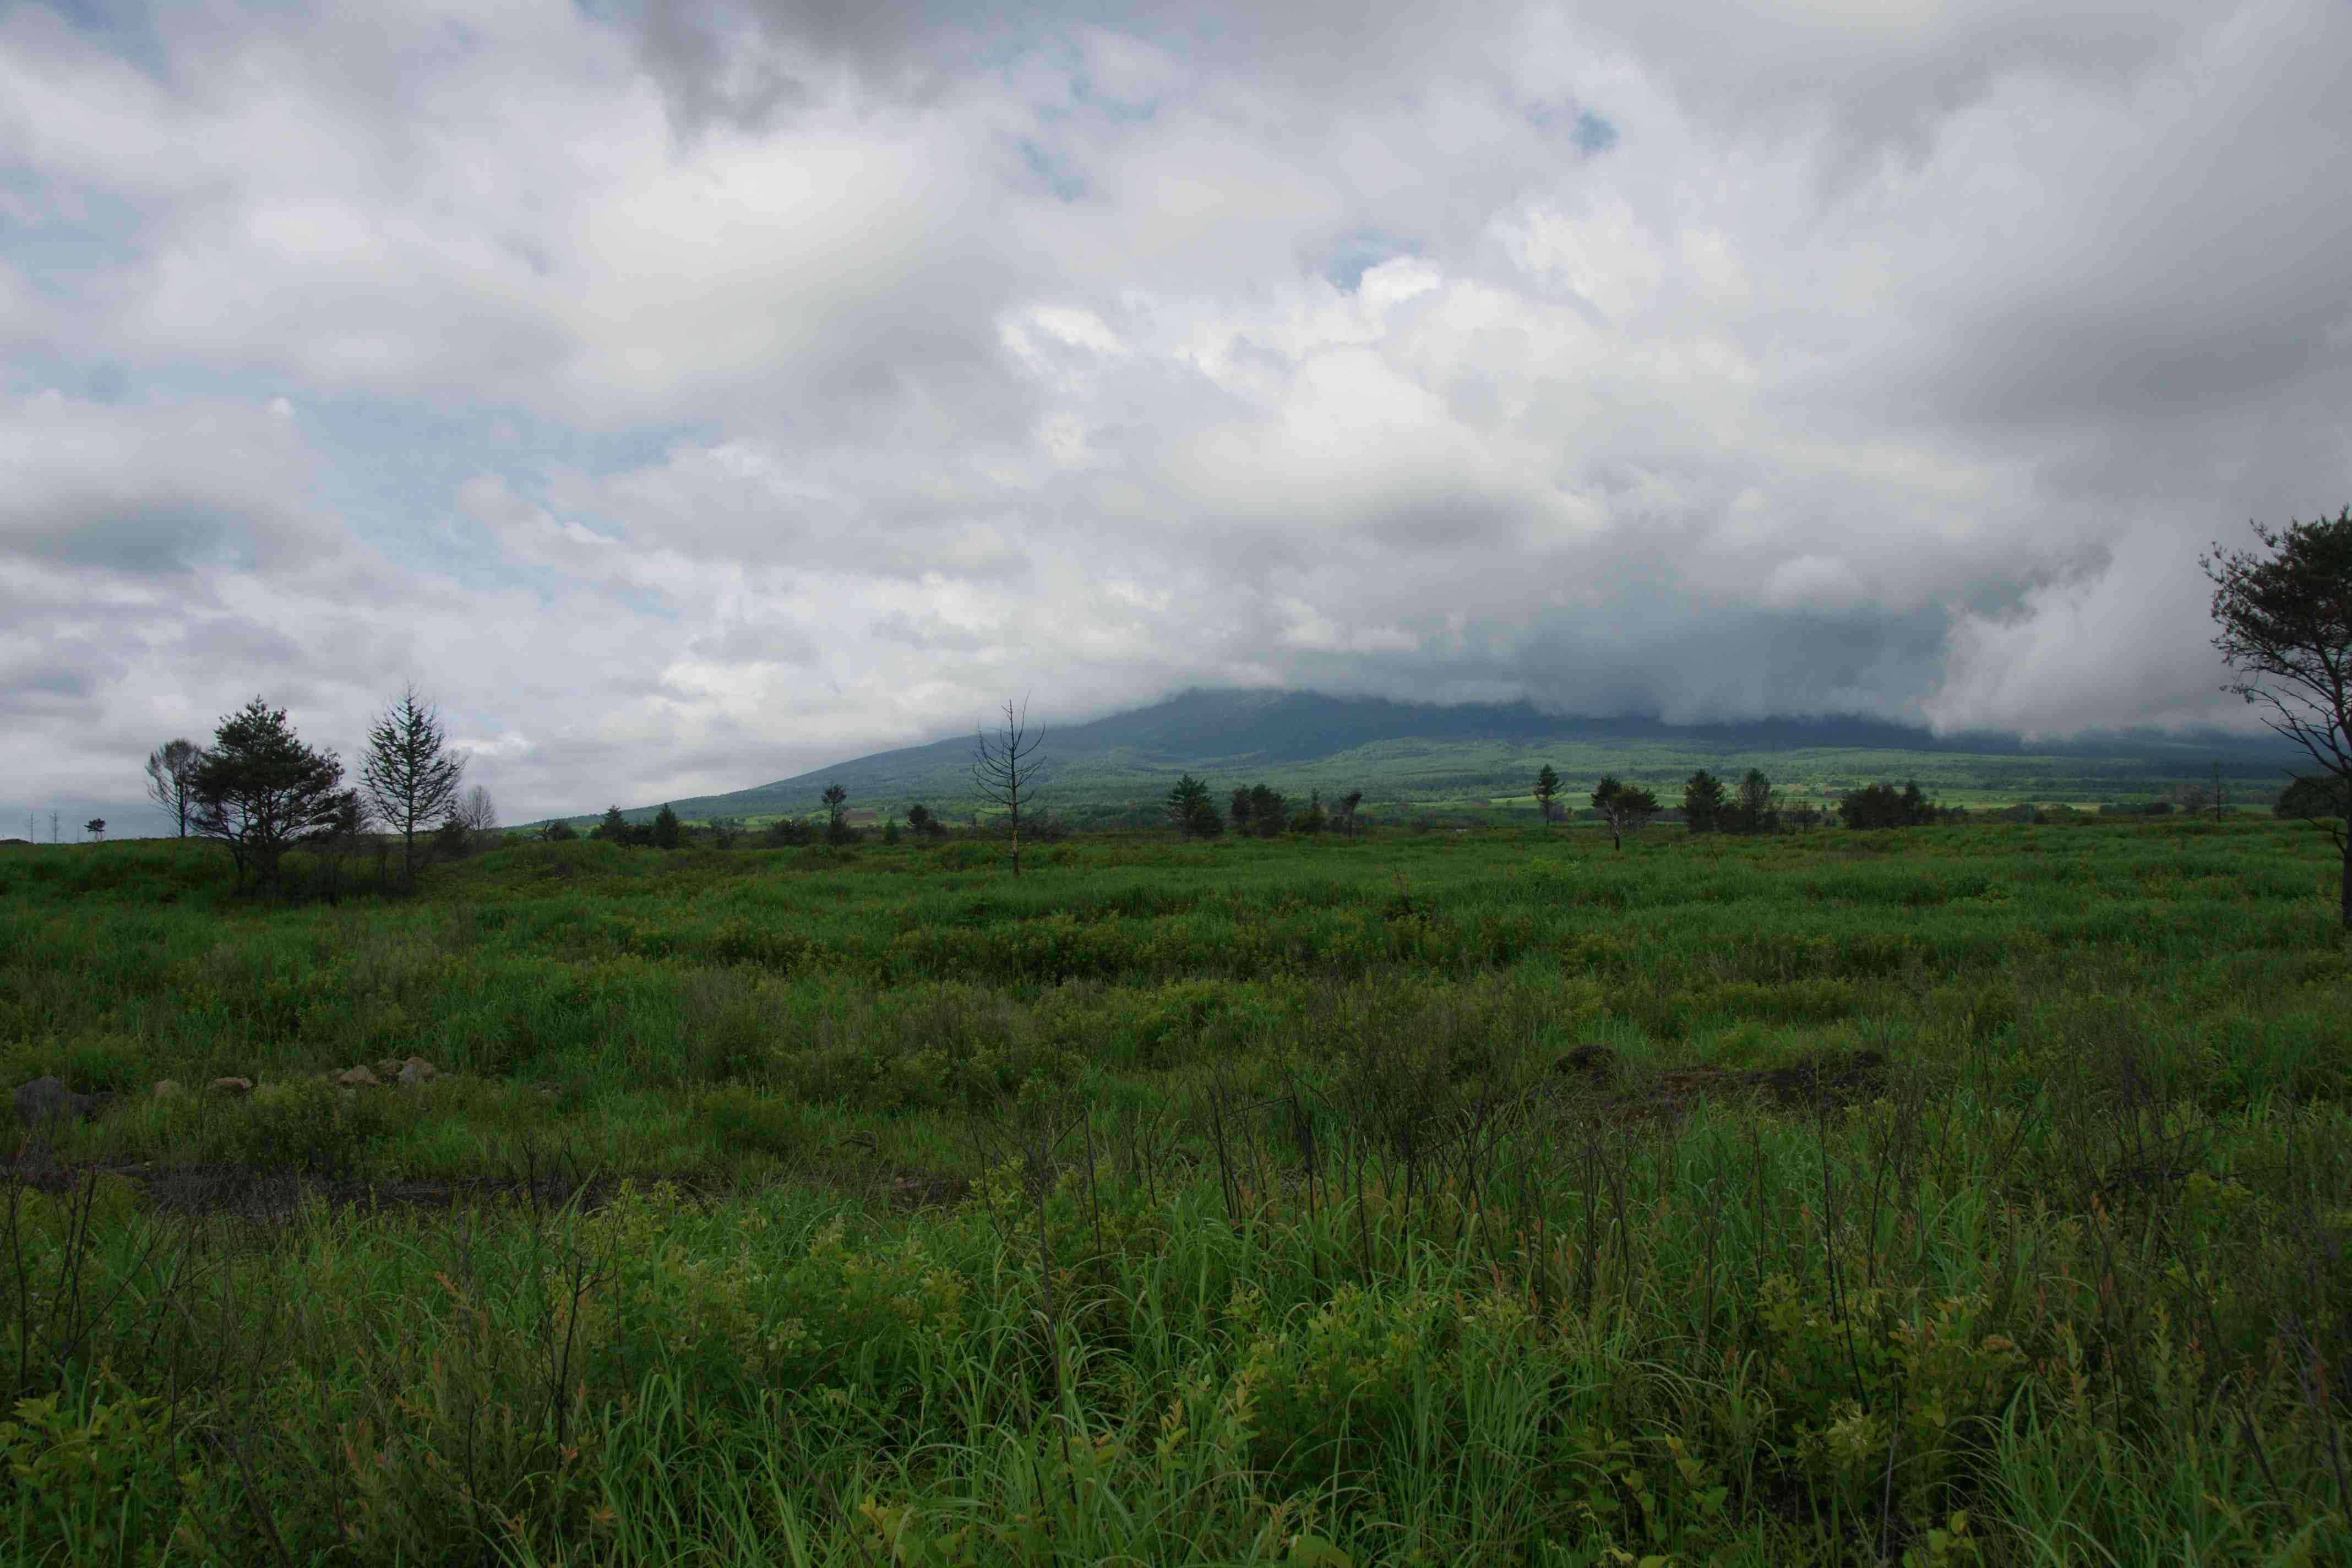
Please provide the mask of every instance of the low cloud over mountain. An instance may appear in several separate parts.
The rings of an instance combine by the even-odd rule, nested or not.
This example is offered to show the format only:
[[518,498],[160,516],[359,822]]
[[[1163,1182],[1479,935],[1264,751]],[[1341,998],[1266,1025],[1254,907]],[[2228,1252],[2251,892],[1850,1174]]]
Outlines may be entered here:
[[2352,500],[2352,212],[2331,197],[2352,129],[2352,12],[2331,0],[2237,5],[1578,5],[1515,8],[851,5],[154,6],[27,3],[0,13],[0,812],[132,797],[144,752],[262,691],[346,752],[404,679],[434,692],[511,818],[705,793],[971,728],[1007,692],[1083,720],[1193,686],[1260,686],[1696,720],[1822,712],[2031,731],[2237,721],[2207,646],[2200,547]]

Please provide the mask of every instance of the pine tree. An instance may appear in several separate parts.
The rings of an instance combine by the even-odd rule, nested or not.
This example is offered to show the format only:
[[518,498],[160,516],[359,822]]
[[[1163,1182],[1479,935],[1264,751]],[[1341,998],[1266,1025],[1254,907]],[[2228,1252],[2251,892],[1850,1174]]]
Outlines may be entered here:
[[278,881],[283,854],[295,841],[331,826],[341,807],[341,764],[332,753],[310,749],[295,734],[283,710],[270,710],[259,697],[223,720],[192,784],[195,805],[191,819],[198,834],[219,840],[230,850],[241,887],[248,868],[265,884]]
[[1535,782],[1534,792],[1542,819],[1548,826],[1555,818],[1555,802],[1561,787],[1561,781],[1556,771],[1549,763],[1540,768]]
[[1215,836],[1222,828],[1208,786],[1187,773],[1182,775],[1165,799],[1164,809],[1169,819],[1182,836],[1205,837]]
[[462,754],[449,752],[436,710],[410,685],[372,727],[362,767],[362,784],[369,805],[386,828],[403,840],[403,883],[414,888],[417,867],[417,836],[445,820],[455,807],[467,761]]
[[1683,807],[1689,834],[1714,832],[1720,826],[1727,802],[1727,793],[1721,781],[1703,768],[1690,776],[1685,786]]

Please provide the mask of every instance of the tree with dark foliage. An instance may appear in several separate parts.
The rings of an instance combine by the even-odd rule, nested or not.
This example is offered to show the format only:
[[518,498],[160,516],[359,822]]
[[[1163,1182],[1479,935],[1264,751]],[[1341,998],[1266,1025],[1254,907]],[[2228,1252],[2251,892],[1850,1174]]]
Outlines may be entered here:
[[2223,689],[2261,708],[2265,724],[2299,745],[2317,765],[2319,778],[2336,780],[2347,787],[2335,798],[2343,809],[2313,818],[2326,826],[2341,855],[2340,916],[2345,928],[2352,930],[2352,507],[2333,521],[2291,521],[2283,531],[2252,524],[2259,550],[2225,552],[2219,543],[2200,563],[2215,589],[2210,608],[2218,629],[2212,641],[2234,677]]
[[1163,808],[1167,816],[1182,837],[1214,837],[1223,826],[1214,806],[1208,785],[1187,773],[1181,775],[1164,800]]
[[1289,805],[1285,795],[1263,784],[1250,786],[1248,793],[1248,831],[1260,838],[1272,839],[1282,836],[1289,826]]
[[1541,819],[1548,826],[1555,820],[1557,798],[1562,786],[1559,776],[1554,768],[1548,763],[1541,766],[1535,781],[1534,793],[1539,810]]
[[1321,836],[1328,827],[1328,814],[1320,800],[1319,789],[1310,791],[1310,800],[1307,808],[1294,818],[1290,825],[1290,831],[1297,836],[1314,837]]
[[1715,831],[1719,827],[1728,797],[1722,782],[1704,768],[1696,773],[1685,782],[1683,808],[1688,832],[1695,835]]
[[1591,796],[1592,807],[1601,812],[1612,834],[1612,847],[1621,850],[1624,833],[1637,830],[1660,808],[1654,794],[1648,789],[1626,785],[1612,774],[1604,776]]
[[1775,793],[1767,775],[1759,769],[1751,767],[1743,777],[1725,825],[1740,833],[1752,835],[1774,832],[1778,829],[1780,816]]
[[331,752],[315,751],[299,742],[282,710],[271,710],[258,696],[242,710],[224,719],[193,783],[196,805],[191,820],[198,834],[222,841],[232,855],[241,889],[249,868],[265,885],[277,883],[284,851],[294,843],[331,826],[341,809],[341,764]]
[[1938,809],[1929,802],[1915,780],[1899,791],[1889,784],[1876,784],[1849,794],[1841,801],[1838,809],[1842,822],[1849,829],[1884,829],[1932,825]]
[[346,788],[336,793],[332,804],[332,814],[327,822],[306,837],[306,842],[326,870],[326,894],[331,906],[339,903],[341,872],[344,865],[361,851],[374,825],[366,798],[360,790]]

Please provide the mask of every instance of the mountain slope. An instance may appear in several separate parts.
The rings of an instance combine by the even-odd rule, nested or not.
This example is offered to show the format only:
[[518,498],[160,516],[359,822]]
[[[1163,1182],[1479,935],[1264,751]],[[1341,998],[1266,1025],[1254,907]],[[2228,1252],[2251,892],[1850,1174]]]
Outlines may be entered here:
[[[1179,774],[1190,771],[1221,790],[1261,781],[1299,794],[1319,788],[1329,797],[1360,787],[1373,803],[1475,806],[1524,795],[1538,767],[1554,764],[1576,797],[1603,771],[1673,786],[1699,766],[1733,773],[1761,766],[1789,794],[1814,795],[1911,776],[1949,798],[2126,798],[2179,794],[2221,764],[2240,797],[2270,799],[2291,756],[2273,742],[2213,734],[2187,737],[2121,732],[2028,752],[2013,735],[1944,736],[1863,718],[1786,719],[1679,727],[1640,717],[1594,719],[1546,714],[1529,704],[1440,707],[1294,691],[1190,691],[1148,708],[1060,729],[1046,721],[1045,801],[1057,814],[1100,819],[1161,796]],[[815,813],[825,786],[838,782],[860,814],[919,803],[961,820],[977,805],[970,776],[973,738],[961,737],[873,754],[750,789],[669,803],[688,821],[724,816],[750,820]],[[653,816],[656,804],[624,812],[633,821]]]

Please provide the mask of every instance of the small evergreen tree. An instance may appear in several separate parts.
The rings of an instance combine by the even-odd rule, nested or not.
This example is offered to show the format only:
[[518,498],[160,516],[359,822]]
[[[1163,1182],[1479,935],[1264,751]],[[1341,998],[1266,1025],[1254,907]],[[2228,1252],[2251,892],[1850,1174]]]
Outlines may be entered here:
[[625,844],[629,837],[629,826],[618,805],[612,805],[590,835],[590,838],[618,844]]
[[1555,820],[1557,798],[1561,789],[1561,780],[1554,768],[1548,763],[1542,765],[1535,780],[1534,792],[1542,822],[1549,826]]
[[413,888],[417,868],[416,840],[420,833],[430,831],[458,805],[458,788],[466,767],[465,756],[448,752],[436,710],[410,685],[372,726],[361,768],[362,784],[375,816],[403,842],[403,881]]
[[575,840],[581,836],[567,821],[558,819],[549,824],[541,836],[547,842],[568,842]]
[[1767,776],[1759,769],[1750,768],[1740,781],[1736,796],[1721,813],[1718,825],[1726,830],[1744,834],[1769,833],[1778,830],[1780,816],[1776,794]]
[[1187,773],[1182,775],[1165,799],[1163,809],[1168,818],[1182,837],[1213,837],[1223,829],[1208,785]]
[[1683,808],[1689,834],[1699,834],[1716,831],[1721,826],[1727,797],[1723,783],[1703,768],[1692,774],[1686,782],[1684,793]]
[[1290,832],[1302,837],[1318,837],[1326,831],[1328,826],[1328,816],[1318,789],[1310,792],[1309,805],[1292,821]]
[[1272,839],[1279,837],[1287,829],[1289,810],[1285,795],[1263,784],[1250,786],[1248,793],[1248,829],[1260,838]]
[[826,841],[835,845],[847,843],[851,837],[846,818],[847,791],[837,783],[827,786],[821,798],[827,815]]
[[653,847],[663,849],[674,849],[679,847],[682,839],[682,829],[680,822],[670,805],[665,803],[652,823],[651,840]]
[[1358,789],[1350,792],[1341,799],[1339,816],[1346,836],[1351,839],[1355,837],[1357,812],[1364,798],[1364,791]]

